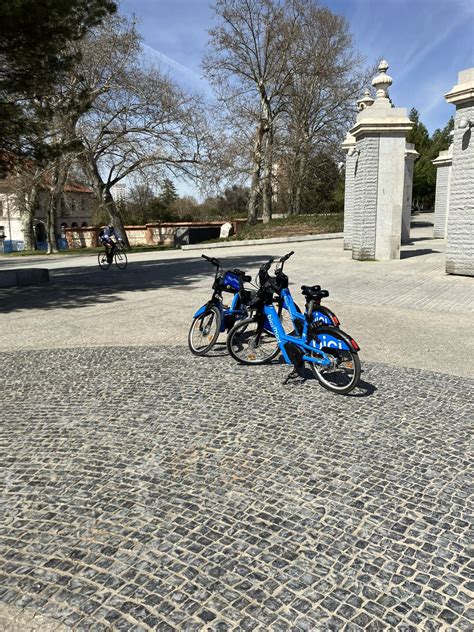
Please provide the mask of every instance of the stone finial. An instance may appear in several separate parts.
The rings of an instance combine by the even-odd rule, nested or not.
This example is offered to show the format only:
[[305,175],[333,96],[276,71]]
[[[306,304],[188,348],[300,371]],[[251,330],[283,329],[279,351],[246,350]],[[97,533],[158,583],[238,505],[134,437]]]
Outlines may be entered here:
[[376,99],[384,98],[388,99],[388,88],[392,85],[393,79],[386,72],[389,67],[387,61],[383,60],[379,63],[378,70],[379,74],[374,77],[372,84],[376,90]]
[[366,89],[362,98],[357,101],[357,108],[359,112],[367,107],[369,107],[374,103],[374,99],[371,97],[369,89]]

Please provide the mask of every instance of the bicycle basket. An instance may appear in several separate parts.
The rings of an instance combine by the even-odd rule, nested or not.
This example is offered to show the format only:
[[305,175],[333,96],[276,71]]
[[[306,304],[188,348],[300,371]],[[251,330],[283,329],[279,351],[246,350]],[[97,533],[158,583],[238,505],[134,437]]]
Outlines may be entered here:
[[223,277],[222,282],[222,289],[229,292],[233,293],[237,293],[241,290],[243,285],[242,276],[239,274],[237,274],[233,271],[226,271]]

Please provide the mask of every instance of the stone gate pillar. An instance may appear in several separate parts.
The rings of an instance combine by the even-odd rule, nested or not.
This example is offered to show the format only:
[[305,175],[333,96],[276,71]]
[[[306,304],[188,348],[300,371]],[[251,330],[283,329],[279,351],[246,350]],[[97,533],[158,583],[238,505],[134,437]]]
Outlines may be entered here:
[[401,242],[405,243],[409,242],[410,238],[411,210],[412,206],[413,177],[414,167],[414,162],[419,155],[416,151],[413,143],[406,143],[405,162],[404,196],[403,201],[401,237]]
[[451,179],[449,193],[447,232],[447,242],[446,273],[474,276],[474,67],[458,73],[458,82],[445,97],[448,103],[453,103],[456,107],[454,126]]
[[448,208],[452,163],[452,157],[453,145],[451,144],[448,150],[441,151],[436,159],[431,162],[436,168],[436,187],[435,198],[434,221],[434,239],[442,239],[446,238],[446,231],[448,216]]
[[402,212],[404,200],[406,139],[407,134],[414,125],[409,119],[405,108],[394,108],[388,96],[388,89],[393,79],[386,74],[389,65],[383,60],[378,66],[379,74],[371,81],[377,92],[375,102],[358,113],[356,123],[350,132],[356,139],[355,196],[353,211],[352,257],[359,260],[383,260],[398,259],[400,255]]
[[343,248],[346,250],[352,250],[353,213],[354,198],[355,168],[357,157],[355,152],[356,142],[354,137],[348,132],[342,146],[346,153],[345,176],[344,214],[344,235]]

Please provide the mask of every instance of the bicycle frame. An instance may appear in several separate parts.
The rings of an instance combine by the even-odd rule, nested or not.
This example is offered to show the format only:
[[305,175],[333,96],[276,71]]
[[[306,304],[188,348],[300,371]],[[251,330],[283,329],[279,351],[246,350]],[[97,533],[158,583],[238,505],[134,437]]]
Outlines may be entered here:
[[[304,322],[306,319],[304,314],[297,311],[296,305],[289,289],[285,288],[280,291],[280,297],[282,298],[284,307],[286,308],[290,315],[291,319],[294,323],[297,321]],[[325,312],[327,308],[323,308],[325,311],[323,311],[317,306],[313,308],[313,321],[319,324],[323,324],[333,326],[334,323],[330,316]]]
[[[303,351],[302,360],[324,366],[331,366],[333,359],[328,355],[322,351],[322,347],[336,348],[349,351],[351,350],[349,344],[332,336],[329,327],[325,327],[319,332],[317,332],[318,344],[314,340],[312,344],[308,344],[308,332],[309,324],[303,315],[304,322],[303,331],[301,336],[294,336],[286,334],[281,324],[276,311],[273,305],[264,305],[262,312],[265,319],[264,324],[264,328],[268,324],[278,343],[284,359],[287,364],[293,364],[284,345],[291,342]],[[319,354],[315,357],[305,354],[304,351]],[[337,328],[339,334],[344,333]]]
[[227,327],[226,322],[226,317],[241,317],[245,315],[246,311],[238,308],[239,297],[238,293],[234,294],[232,300],[231,305],[227,308],[225,308],[221,297],[215,292],[212,299],[198,309],[192,318],[198,317],[205,312],[208,307],[215,305],[220,310],[222,318],[221,321],[221,333],[225,331]]

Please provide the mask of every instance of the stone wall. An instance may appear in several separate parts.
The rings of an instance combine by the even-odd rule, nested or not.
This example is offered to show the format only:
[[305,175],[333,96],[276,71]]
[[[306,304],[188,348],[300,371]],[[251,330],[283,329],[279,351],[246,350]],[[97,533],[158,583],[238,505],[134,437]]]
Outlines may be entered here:
[[449,209],[447,227],[447,243],[446,272],[456,274],[474,276],[474,68],[459,72],[458,83],[446,96],[447,101],[456,105],[456,110],[453,140],[453,149],[451,179],[449,190]]
[[461,129],[455,125],[462,116],[474,122],[474,105],[466,108],[459,108],[456,114],[453,144],[453,164],[451,176],[448,224],[446,271],[450,273],[474,276],[474,127],[470,129]]
[[[143,226],[124,226],[130,245],[133,246],[154,246],[159,245],[174,246],[176,233],[178,229],[186,228],[215,226],[219,227],[226,222],[226,220],[214,222],[165,222],[153,224],[147,224]],[[97,228],[88,226],[83,228],[66,228],[64,231],[69,248],[73,249],[93,247],[99,246],[98,234],[101,228]],[[235,234],[241,225],[245,224],[245,220],[231,220]]]
[[448,205],[452,163],[452,157],[447,157],[449,149],[440,153],[439,157],[433,161],[437,169],[436,174],[436,189],[435,198],[434,221],[434,239],[444,239],[446,236],[446,231],[448,212]]
[[353,258],[360,260],[370,260],[375,258],[376,225],[377,215],[378,170],[379,154],[379,136],[365,136],[357,142],[357,148],[358,154],[355,169],[354,200],[353,213],[352,244]]

